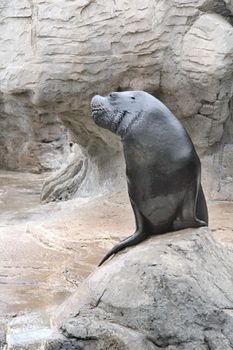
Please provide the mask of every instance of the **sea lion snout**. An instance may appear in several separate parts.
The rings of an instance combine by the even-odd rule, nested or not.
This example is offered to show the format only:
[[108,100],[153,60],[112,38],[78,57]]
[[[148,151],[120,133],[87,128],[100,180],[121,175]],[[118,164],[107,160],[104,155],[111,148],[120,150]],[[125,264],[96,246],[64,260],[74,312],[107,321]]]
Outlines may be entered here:
[[109,111],[109,107],[107,103],[105,98],[99,95],[97,95],[92,98],[91,103],[92,115],[94,120],[96,124],[102,127],[106,127],[107,122],[108,118]]
[[103,108],[104,100],[103,102],[104,98],[103,97],[99,95],[95,95],[92,99],[91,101],[91,105],[92,111],[100,108],[102,109]]

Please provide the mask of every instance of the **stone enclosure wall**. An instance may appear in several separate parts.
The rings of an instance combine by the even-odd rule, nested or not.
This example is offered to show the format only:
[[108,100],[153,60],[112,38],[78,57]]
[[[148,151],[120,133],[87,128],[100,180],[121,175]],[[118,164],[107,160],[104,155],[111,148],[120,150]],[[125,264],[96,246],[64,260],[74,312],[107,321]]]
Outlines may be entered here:
[[122,158],[120,142],[115,136],[97,128],[92,121],[89,106],[91,97],[96,93],[105,94],[113,90],[143,89],[160,98],[185,124],[203,160],[203,174],[205,187],[211,198],[233,200],[233,20],[233,0],[134,0],[1,0],[0,7],[0,162],[1,168],[40,171],[57,168],[69,154],[69,141],[75,142],[81,145],[88,159],[87,186],[91,189],[98,184],[107,186],[112,182],[120,184],[124,168]]

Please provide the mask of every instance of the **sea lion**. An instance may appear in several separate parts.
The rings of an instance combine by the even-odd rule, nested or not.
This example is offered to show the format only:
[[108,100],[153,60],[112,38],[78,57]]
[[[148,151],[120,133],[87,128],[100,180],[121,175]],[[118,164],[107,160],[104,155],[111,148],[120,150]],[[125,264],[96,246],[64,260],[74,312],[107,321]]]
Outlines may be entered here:
[[98,95],[93,97],[91,102],[92,114],[96,124],[113,132],[121,137],[124,151],[129,198],[135,215],[136,229],[134,234],[115,245],[101,261],[100,265],[112,255],[125,248],[136,244],[155,234],[159,234],[191,227],[208,226],[208,212],[205,198],[201,184],[201,163],[189,135],[181,123],[164,104],[151,95],[143,91],[127,91],[125,92],[114,92],[104,97]]

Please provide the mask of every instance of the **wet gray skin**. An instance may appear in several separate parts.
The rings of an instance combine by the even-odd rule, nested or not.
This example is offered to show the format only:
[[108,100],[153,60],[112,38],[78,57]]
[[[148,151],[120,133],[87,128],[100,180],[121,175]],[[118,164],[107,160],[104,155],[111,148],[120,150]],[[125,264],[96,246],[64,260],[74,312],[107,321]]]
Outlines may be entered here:
[[208,225],[208,213],[205,199],[201,185],[201,164],[192,142],[187,132],[180,122],[165,105],[149,94],[143,91],[128,91],[126,92],[114,92],[104,97],[98,95],[93,97],[91,104],[93,117],[96,124],[120,136],[122,140],[126,164],[126,171],[129,195],[135,217],[136,230],[133,235],[120,242],[104,257],[101,264],[113,254],[126,247],[137,244],[151,235],[164,233],[191,227],[198,227]]

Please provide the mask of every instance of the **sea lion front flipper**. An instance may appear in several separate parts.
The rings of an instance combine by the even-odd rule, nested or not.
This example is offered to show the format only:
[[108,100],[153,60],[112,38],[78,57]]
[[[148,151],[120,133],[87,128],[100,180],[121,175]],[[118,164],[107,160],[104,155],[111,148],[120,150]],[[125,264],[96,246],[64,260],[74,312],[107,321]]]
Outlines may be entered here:
[[149,236],[145,233],[140,231],[136,231],[134,234],[127,238],[121,241],[117,244],[107,253],[98,266],[101,266],[108,258],[114,254],[127,247],[135,245],[141,242],[147,238]]
[[200,185],[198,193],[197,201],[196,206],[196,214],[197,218],[198,218],[203,221],[208,225],[208,211],[206,201],[203,190],[201,185]]
[[111,255],[115,254],[126,247],[135,245],[141,242],[147,238],[149,236],[145,233],[144,228],[144,218],[137,207],[137,206],[131,198],[130,199],[130,200],[135,217],[135,221],[136,229],[135,233],[121,241],[112,248],[102,260],[98,266],[101,266]]

